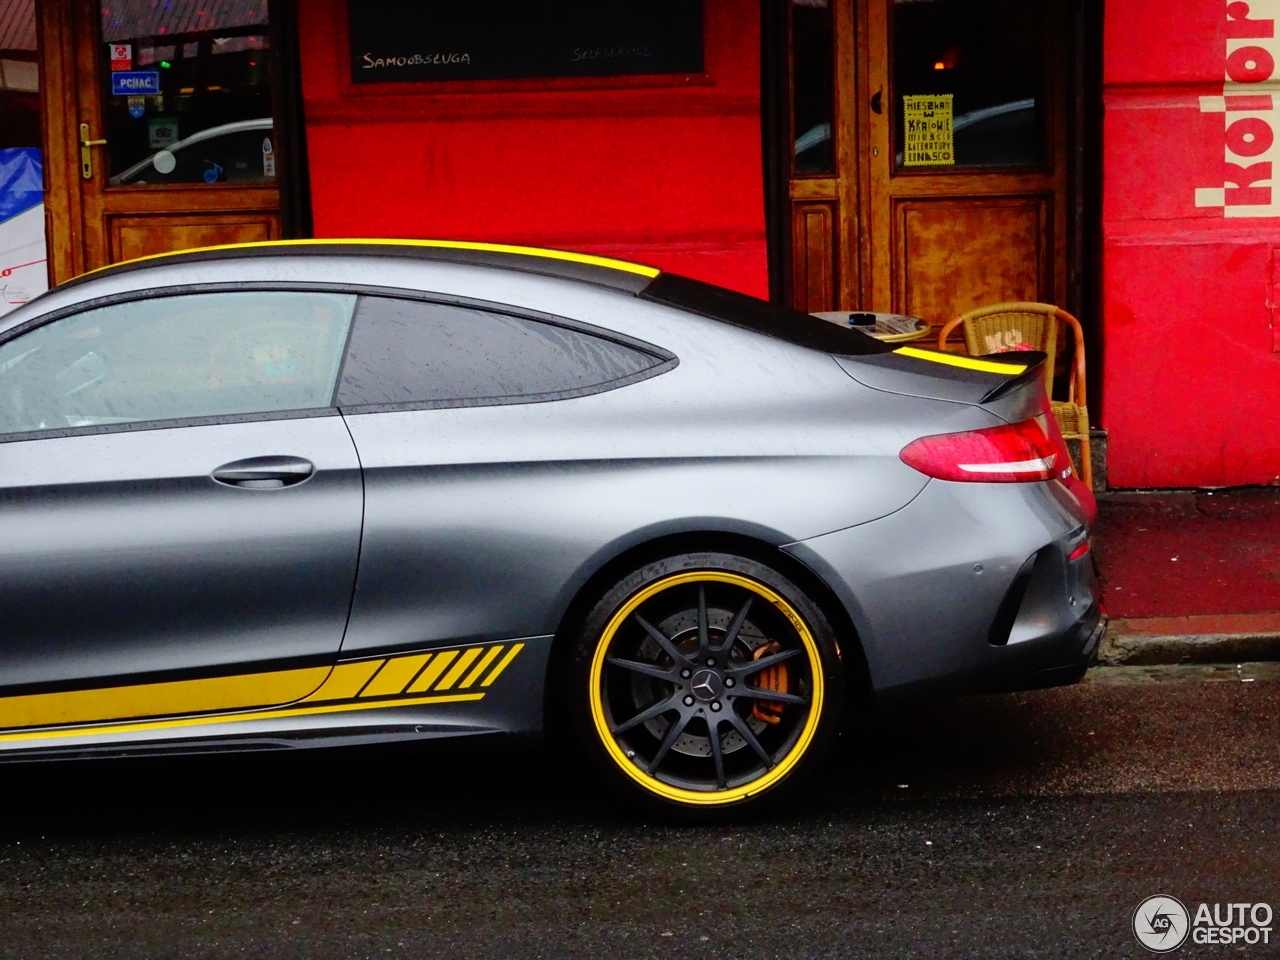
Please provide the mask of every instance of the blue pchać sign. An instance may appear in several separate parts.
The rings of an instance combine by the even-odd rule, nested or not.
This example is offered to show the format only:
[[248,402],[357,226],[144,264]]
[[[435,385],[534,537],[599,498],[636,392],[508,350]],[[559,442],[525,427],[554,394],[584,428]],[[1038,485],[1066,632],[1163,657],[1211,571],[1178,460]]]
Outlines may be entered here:
[[118,96],[139,95],[161,95],[159,71],[116,71],[111,73],[112,83],[112,95]]

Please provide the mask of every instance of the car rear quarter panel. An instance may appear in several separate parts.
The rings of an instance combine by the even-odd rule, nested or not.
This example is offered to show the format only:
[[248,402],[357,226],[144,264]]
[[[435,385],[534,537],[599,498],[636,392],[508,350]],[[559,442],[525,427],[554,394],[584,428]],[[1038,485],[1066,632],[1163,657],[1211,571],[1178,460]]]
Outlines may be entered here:
[[[886,699],[901,691],[955,682],[1016,666],[1015,661],[1035,654],[1035,641],[994,648],[987,639],[996,611],[1022,565],[1038,550],[1080,529],[1085,520],[1076,500],[1058,483],[957,483],[934,480],[904,509],[880,520],[785,546],[786,550],[829,582],[849,610],[865,653],[873,689]],[[1044,623],[1046,637],[1068,629],[1094,598],[1081,596],[1079,610],[1070,607],[1065,577],[1056,621]]]
[[678,367],[641,383],[585,397],[541,403],[348,415],[365,474],[366,510],[360,569],[344,654],[404,645],[554,632],[576,592],[600,567],[633,545],[671,533],[717,531],[743,534],[776,545],[867,522],[899,510],[924,488],[925,478],[898,460],[899,449],[920,433],[989,425],[996,421],[976,408],[881,394],[853,382],[830,357],[695,316],[587,288],[555,305],[542,300],[535,307],[624,332],[676,353]]

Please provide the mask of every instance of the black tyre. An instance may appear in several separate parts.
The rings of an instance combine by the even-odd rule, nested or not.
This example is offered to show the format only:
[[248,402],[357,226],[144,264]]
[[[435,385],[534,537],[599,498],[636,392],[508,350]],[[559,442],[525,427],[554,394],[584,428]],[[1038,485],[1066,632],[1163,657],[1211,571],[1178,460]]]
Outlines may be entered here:
[[582,747],[611,782],[642,803],[696,815],[772,801],[790,790],[819,763],[840,725],[845,690],[838,649],[830,625],[818,605],[785,576],[756,560],[720,553],[680,555],[646,565],[612,587],[584,620],[569,657],[567,704],[570,721]]

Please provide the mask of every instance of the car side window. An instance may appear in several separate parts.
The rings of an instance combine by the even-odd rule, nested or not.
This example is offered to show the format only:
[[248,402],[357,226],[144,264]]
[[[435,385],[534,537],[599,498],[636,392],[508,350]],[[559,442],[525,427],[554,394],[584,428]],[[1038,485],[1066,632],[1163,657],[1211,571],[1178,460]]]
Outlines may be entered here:
[[516,316],[453,305],[370,296],[360,298],[338,393],[339,407],[402,404],[453,405],[513,402],[542,399],[607,388],[669,362],[668,358],[579,330]]
[[161,296],[113,304],[58,319],[0,344],[0,434],[134,422],[213,417],[329,407],[356,299],[352,294],[264,291]]

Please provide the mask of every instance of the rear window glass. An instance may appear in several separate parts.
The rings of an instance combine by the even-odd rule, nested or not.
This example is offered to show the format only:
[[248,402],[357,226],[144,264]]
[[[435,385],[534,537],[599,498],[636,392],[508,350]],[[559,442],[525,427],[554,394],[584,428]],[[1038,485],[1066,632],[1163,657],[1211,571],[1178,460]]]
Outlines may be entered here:
[[835,354],[862,355],[891,352],[894,348],[858,331],[746,295],[677,275],[663,272],[640,293],[641,298],[695,313],[797,345]]
[[338,404],[343,407],[406,404],[449,405],[514,402],[570,396],[621,386],[664,368],[672,359],[572,328],[516,316],[455,305],[381,297],[361,297],[357,308],[349,347],[338,389]]

